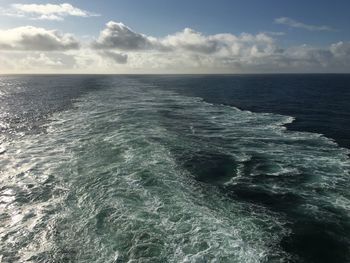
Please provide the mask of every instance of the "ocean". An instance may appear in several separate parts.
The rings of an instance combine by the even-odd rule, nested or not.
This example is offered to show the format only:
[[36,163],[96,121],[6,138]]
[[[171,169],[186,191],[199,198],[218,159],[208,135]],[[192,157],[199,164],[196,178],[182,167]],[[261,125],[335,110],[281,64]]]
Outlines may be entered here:
[[258,262],[350,262],[350,75],[285,75],[48,75],[36,76],[24,75],[0,76],[0,262]]

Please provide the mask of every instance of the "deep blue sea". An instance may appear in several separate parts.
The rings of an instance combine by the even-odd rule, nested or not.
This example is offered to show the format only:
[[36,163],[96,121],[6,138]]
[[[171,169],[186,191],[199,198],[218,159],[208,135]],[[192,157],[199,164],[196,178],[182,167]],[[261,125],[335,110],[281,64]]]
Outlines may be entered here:
[[199,262],[270,262],[343,263],[350,261],[350,75],[90,75],[0,76],[0,262]]

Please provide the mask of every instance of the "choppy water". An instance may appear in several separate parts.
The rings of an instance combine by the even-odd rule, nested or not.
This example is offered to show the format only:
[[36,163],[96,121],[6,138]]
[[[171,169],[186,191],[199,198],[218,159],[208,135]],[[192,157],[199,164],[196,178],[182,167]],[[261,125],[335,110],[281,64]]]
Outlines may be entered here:
[[269,113],[256,113],[229,106],[207,103],[201,97],[191,96],[138,77],[126,76],[99,76],[47,77],[1,77],[0,82],[2,141],[0,159],[0,261],[5,262],[349,262],[350,230],[350,211],[349,180],[350,162],[347,149],[339,147],[334,141],[316,133],[286,130],[284,125],[293,122],[293,117]]

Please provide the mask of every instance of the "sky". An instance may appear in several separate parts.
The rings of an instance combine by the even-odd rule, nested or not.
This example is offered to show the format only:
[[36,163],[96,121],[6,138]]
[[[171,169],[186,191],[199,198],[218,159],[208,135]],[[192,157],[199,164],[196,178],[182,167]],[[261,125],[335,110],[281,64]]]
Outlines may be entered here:
[[291,1],[281,0],[219,0],[215,1],[203,0],[112,0],[90,1],[74,0],[60,1],[0,0],[0,73],[109,73],[238,73],[350,73],[350,0],[344,0],[295,0]]

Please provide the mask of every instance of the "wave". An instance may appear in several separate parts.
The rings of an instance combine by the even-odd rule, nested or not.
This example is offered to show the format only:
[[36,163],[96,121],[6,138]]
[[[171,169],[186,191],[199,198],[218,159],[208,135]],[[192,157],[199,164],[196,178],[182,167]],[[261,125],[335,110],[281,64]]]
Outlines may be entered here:
[[[347,257],[349,221],[349,166],[348,150],[339,147],[331,140],[319,134],[288,131],[282,126],[293,121],[293,117],[244,111],[229,106],[209,104],[198,98],[188,97],[129,79],[111,80],[105,88],[88,93],[75,102],[75,108],[53,114],[47,125],[45,133],[28,135],[8,143],[1,159],[1,205],[5,212],[1,218],[0,231],[3,244],[0,250],[4,260],[30,261],[133,262],[285,262],[312,259],[315,255],[299,248],[303,237],[307,243],[322,226],[327,225],[329,233],[320,231],[318,245],[333,244],[332,234],[339,242],[340,251]],[[309,223],[319,227],[306,230]]]

